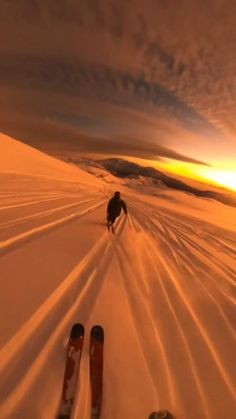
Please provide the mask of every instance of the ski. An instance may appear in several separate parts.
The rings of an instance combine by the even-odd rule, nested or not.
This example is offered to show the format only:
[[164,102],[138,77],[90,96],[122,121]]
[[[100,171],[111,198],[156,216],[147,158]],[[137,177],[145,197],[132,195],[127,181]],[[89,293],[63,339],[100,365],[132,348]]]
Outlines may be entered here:
[[114,226],[110,224],[107,225],[108,232],[112,232],[114,235],[115,231]]
[[173,417],[168,411],[164,410],[161,410],[154,412],[150,414],[149,419],[174,419]]
[[92,326],[90,337],[90,373],[91,395],[91,419],[99,419],[100,417],[102,401],[103,377],[103,356],[104,336],[104,332],[102,327],[98,325]]
[[78,324],[74,324],[71,330],[67,350],[66,363],[64,375],[63,386],[60,406],[58,415],[56,419],[70,419],[73,405],[74,397],[79,370],[84,338],[84,325],[76,323]]

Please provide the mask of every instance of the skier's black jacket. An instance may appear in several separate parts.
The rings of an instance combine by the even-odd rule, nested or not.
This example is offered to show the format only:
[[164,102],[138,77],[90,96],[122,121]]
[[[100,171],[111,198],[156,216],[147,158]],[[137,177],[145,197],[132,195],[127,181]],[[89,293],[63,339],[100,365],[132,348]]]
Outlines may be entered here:
[[121,212],[122,208],[126,215],[127,213],[127,207],[124,201],[118,197],[114,196],[115,197],[111,198],[108,204],[107,209],[107,214],[109,219],[113,219],[119,216]]

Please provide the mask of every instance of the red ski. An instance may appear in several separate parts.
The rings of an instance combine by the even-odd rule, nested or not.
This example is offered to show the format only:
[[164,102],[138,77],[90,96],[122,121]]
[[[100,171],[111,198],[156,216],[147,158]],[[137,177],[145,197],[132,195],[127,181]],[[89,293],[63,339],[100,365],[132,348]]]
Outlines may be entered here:
[[71,330],[68,345],[64,377],[62,394],[60,407],[57,419],[70,419],[73,405],[74,397],[79,370],[84,338],[84,328],[82,324],[74,324]]
[[100,417],[102,402],[103,377],[103,356],[104,336],[104,332],[102,326],[96,325],[91,329],[90,340],[90,372],[91,394],[91,419],[99,419]]

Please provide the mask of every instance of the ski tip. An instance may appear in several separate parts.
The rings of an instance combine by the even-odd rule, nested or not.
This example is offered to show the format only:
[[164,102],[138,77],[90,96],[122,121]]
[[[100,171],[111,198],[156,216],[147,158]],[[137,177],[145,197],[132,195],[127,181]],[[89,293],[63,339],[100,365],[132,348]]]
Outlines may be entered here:
[[74,339],[79,338],[79,337],[84,335],[84,326],[82,324],[78,323],[77,323],[73,325],[71,330],[70,337],[72,339]]
[[103,328],[99,325],[94,325],[91,330],[91,337],[92,337],[101,342],[104,342],[104,333]]
[[174,417],[166,410],[160,410],[155,412],[154,412],[150,414],[149,419],[174,419]]

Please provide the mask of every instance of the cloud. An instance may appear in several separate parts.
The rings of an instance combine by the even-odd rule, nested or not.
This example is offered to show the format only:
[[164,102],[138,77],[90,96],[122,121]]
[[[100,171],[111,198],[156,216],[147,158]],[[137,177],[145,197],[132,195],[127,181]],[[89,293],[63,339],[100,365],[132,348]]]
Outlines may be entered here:
[[160,109],[166,118],[170,117],[175,119],[176,123],[182,125],[190,131],[219,136],[222,134],[214,126],[202,116],[190,105],[186,103],[172,92],[168,90],[159,83],[153,84],[137,73],[133,74],[127,71],[120,71],[103,65],[83,63],[78,61],[68,62],[57,59],[34,56],[5,56],[1,58],[3,63],[0,70],[0,82],[5,85],[20,87],[26,89],[42,89],[46,92],[59,92],[70,95],[82,95],[85,97],[95,98],[99,101],[110,102],[115,104],[132,108],[145,109],[148,105],[150,109],[155,108]]
[[[22,0],[20,5],[2,0],[0,6],[0,86],[1,92],[0,111],[4,113],[7,102],[9,113],[25,114],[25,127],[21,126],[27,137],[31,134],[29,118],[37,118],[67,125],[73,130],[87,124],[101,138],[108,137],[113,138],[118,131],[120,143],[122,137],[138,139],[137,132],[141,133],[139,141],[144,143],[152,155],[150,142],[182,156],[190,155],[193,160],[205,161],[206,157],[221,158],[223,148],[228,156],[236,152],[235,138],[236,130],[235,113],[236,71],[236,55],[235,51],[236,33],[235,19],[236,11],[236,1],[207,0],[200,5],[198,0],[178,0],[178,8],[174,0],[146,0],[127,0],[118,4],[116,0],[70,0],[44,3],[27,0]],[[81,103],[91,101],[91,106],[81,107]],[[6,127],[2,116],[0,129]],[[52,141],[57,141],[51,129]],[[119,121],[124,129],[118,129]],[[132,113],[137,115],[136,121]],[[148,122],[148,114],[152,122]],[[96,121],[96,111],[99,115]]]
[[[45,151],[55,152],[62,155],[64,154],[71,155],[80,153],[87,154],[98,154],[112,156],[127,156],[150,160],[161,160],[164,158],[173,159],[185,162],[206,165],[205,162],[195,159],[159,144],[142,138],[139,128],[136,132],[137,134],[136,138],[132,129],[131,131],[133,135],[120,135],[116,133],[111,134],[108,128],[106,137],[98,136],[96,128],[99,126],[99,120],[84,120],[83,131],[80,122],[77,126],[77,120],[72,123],[58,118],[51,119],[43,118],[39,115],[37,117],[33,114],[26,116],[15,114],[14,117],[11,113],[11,117],[0,118],[0,125],[4,124],[5,130],[8,134],[29,144],[37,147]],[[94,131],[86,131],[87,123],[91,129],[92,124],[96,127]]]

